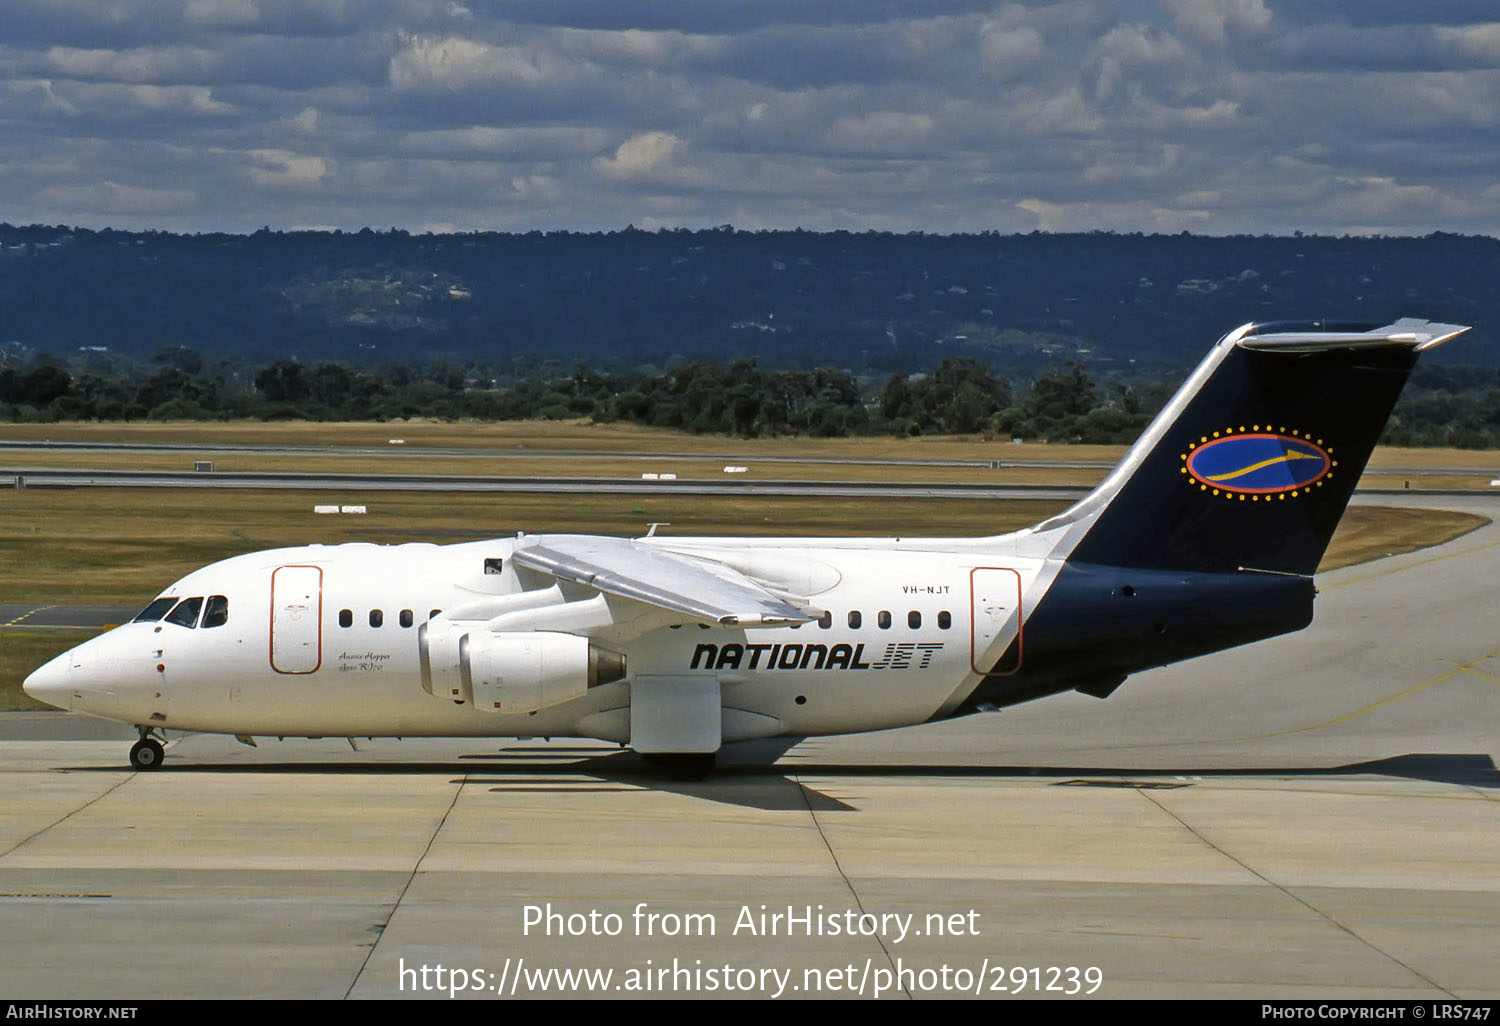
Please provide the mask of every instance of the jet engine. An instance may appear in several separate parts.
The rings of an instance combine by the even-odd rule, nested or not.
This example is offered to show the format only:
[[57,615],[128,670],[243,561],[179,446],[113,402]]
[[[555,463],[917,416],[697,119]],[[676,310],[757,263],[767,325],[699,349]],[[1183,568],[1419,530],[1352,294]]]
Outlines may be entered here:
[[597,647],[586,637],[562,632],[542,631],[492,633],[482,627],[465,627],[453,622],[432,621],[418,634],[423,687],[429,694],[471,704],[475,709],[504,714],[530,713],[579,698],[592,687],[624,679],[626,671],[624,655]]

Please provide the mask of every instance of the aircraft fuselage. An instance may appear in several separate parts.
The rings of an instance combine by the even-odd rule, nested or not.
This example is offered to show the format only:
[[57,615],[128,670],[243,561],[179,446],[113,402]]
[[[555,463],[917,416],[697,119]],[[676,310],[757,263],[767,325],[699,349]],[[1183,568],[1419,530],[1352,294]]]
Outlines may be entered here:
[[[682,618],[630,638],[639,625],[596,621],[584,627],[598,643],[622,656],[630,677],[588,688],[581,698],[509,714],[423,691],[419,643],[422,627],[468,613],[476,631],[493,603],[527,592],[510,561],[514,539],[443,546],[425,544],[312,546],[249,554],[196,570],[162,594],[175,599],[222,597],[229,612],[223,623],[209,627],[202,613],[192,627],[165,619],[127,623],[73,650],[47,687],[65,708],[170,729],[256,735],[337,736],[588,736],[625,743],[630,739],[629,680],[637,677],[712,678],[722,690],[724,740],[866,731],[937,717],[977,667],[990,668],[1015,636],[1021,592],[1035,579],[1040,560],[1012,559],[1002,568],[992,556],[903,548],[893,539],[883,551],[851,547],[790,548],[785,541],[660,539],[675,549],[775,553],[775,558],[818,565],[829,587],[812,597],[827,613],[816,621],[781,627],[726,627]],[[586,601],[559,597],[546,614]]]

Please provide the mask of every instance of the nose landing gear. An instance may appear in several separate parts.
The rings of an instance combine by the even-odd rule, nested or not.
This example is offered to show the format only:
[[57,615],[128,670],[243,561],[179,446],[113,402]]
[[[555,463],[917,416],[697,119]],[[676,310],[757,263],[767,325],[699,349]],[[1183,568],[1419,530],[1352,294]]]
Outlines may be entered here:
[[137,726],[141,738],[130,749],[129,757],[132,767],[139,771],[155,771],[161,768],[164,757],[164,746],[152,733],[152,727]]

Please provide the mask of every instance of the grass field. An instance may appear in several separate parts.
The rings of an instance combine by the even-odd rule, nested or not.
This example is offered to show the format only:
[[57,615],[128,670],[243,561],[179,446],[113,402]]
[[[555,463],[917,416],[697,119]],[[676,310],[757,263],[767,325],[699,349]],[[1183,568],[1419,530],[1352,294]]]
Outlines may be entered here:
[[[990,460],[1031,459],[1116,461],[1125,446],[1027,444],[1011,445],[1008,440],[973,436],[874,437],[839,439],[743,439],[711,435],[696,435],[624,424],[597,424],[585,421],[452,422],[418,421],[382,423],[218,422],[0,424],[0,440],[41,440],[91,442],[177,443],[191,445],[260,445],[360,447],[399,452],[388,440],[401,437],[408,446],[455,448],[615,452],[636,454],[685,453],[708,457],[790,455],[824,458],[910,458]],[[1500,450],[1414,449],[1380,448],[1373,455],[1370,467],[1484,467],[1500,471]]]
[[477,540],[525,531],[641,535],[651,522],[669,523],[672,534],[738,534],[887,535],[898,526],[912,536],[983,535],[1026,527],[1061,508],[1058,502],[885,498],[849,499],[662,495],[657,497],[599,495],[585,497],[413,492],[343,493],[317,500],[367,505],[366,516],[320,516],[312,513],[313,497],[298,491],[79,488],[0,490],[0,596],[6,601],[49,603],[131,603],[148,599],[183,573],[231,554],[286,545],[356,541],[380,542]]
[[[273,471],[310,473],[476,475],[507,477],[637,479],[645,472],[670,472],[685,480],[727,480],[725,464],[747,465],[748,473],[733,480],[872,481],[903,483],[1035,484],[1093,486],[1106,474],[1098,467],[1003,467],[797,462],[803,460],[906,459],[1001,462],[1115,462],[1124,446],[1011,445],[1007,441],[969,436],[831,439],[745,439],[693,435],[618,424],[601,425],[583,421],[549,422],[446,423],[424,421],[399,424],[220,423],[0,425],[0,440],[163,443],[190,445],[325,447],[334,451],[315,453],[191,450],[161,453],[18,451],[0,454],[5,468],[191,470],[196,459],[212,460],[217,471]],[[1500,474],[1500,452],[1439,449],[1377,449],[1360,486],[1368,488],[1485,490]],[[1392,470],[1465,468],[1465,474],[1395,474]],[[469,451],[455,454],[418,454],[419,446]],[[543,456],[546,452],[600,455]],[[391,438],[403,438],[405,445],[389,445]]]
[[[1028,527],[1065,507],[1066,503],[1044,500],[691,496],[575,496],[413,492],[344,493],[319,499],[368,506],[365,516],[320,516],[312,513],[313,500],[300,491],[81,488],[0,490],[0,600],[11,602],[141,604],[182,574],[210,562],[246,551],[312,543],[478,540],[521,531],[641,535],[653,521],[668,524],[661,532],[677,535],[885,536],[897,531],[915,537],[987,535]],[[1465,514],[1355,507],[1347,512],[1324,567],[1346,564],[1443,540],[1485,521]]]
[[0,631],[0,711],[25,710],[38,710],[52,708],[32,699],[21,690],[21,683],[29,673],[55,656],[80,643],[88,636],[76,631],[37,630],[33,631]]
[[359,447],[398,451],[389,439],[401,438],[406,446],[419,447],[725,455],[802,455],[815,457],[870,458],[1004,459],[1007,453],[1030,455],[1050,450],[1068,453],[1064,458],[1113,459],[1124,449],[1112,446],[1010,445],[1008,441],[976,436],[876,437],[837,439],[749,439],[691,434],[624,424],[595,424],[589,421],[423,422],[378,423],[218,422],[0,424],[0,440],[98,441],[206,445],[310,446]]

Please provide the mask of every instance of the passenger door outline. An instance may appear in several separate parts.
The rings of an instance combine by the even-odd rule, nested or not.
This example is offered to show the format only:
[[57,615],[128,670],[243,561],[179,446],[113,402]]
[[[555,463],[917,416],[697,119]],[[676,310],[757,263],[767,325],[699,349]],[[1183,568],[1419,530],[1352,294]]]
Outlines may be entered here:
[[[970,573],[970,593],[971,669],[982,677],[1010,676],[1020,671],[1023,651],[1022,578],[1018,570],[1007,567],[973,567]],[[1014,646],[1016,655],[1014,665],[1004,669],[996,667],[985,669],[978,664],[984,652],[992,651],[997,640],[1004,638],[1012,613],[1015,619]],[[1006,641],[995,658],[1002,657],[1011,646]]]
[[322,568],[310,565],[282,565],[271,573],[271,602],[269,632],[269,658],[271,667],[275,672],[285,674],[308,674],[316,672],[321,665],[322,597]]

